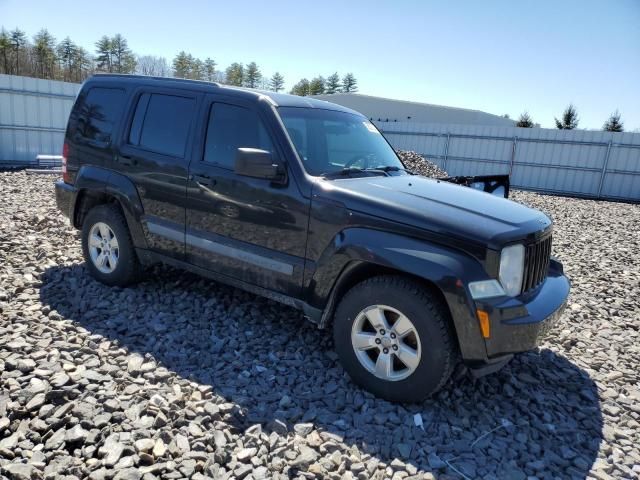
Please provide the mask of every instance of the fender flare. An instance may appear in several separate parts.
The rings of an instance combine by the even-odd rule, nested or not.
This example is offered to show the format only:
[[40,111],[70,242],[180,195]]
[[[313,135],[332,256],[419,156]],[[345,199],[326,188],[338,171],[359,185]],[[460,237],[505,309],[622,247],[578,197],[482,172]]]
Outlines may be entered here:
[[308,304],[323,310],[320,326],[327,326],[334,312],[340,287],[354,271],[363,266],[380,268],[382,272],[391,271],[408,274],[428,282],[438,288],[448,306],[463,358],[484,361],[487,357],[486,348],[475,313],[475,305],[466,287],[469,282],[487,278],[487,274],[479,261],[470,255],[458,250],[427,241],[383,231],[364,228],[348,228],[339,233],[321,255],[311,278],[306,285]]
[[141,224],[141,217],[144,212],[138,192],[132,181],[123,174],[99,167],[93,166],[82,166],[78,172],[74,185],[77,191],[72,212],[74,225],[79,201],[83,192],[90,192],[115,198],[122,209],[135,247],[147,249],[146,239]]

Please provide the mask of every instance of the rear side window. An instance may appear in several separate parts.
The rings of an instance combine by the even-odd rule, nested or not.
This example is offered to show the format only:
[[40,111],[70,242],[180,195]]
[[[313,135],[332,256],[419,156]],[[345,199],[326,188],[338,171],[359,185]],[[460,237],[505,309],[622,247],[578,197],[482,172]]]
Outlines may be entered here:
[[76,132],[78,136],[84,139],[100,142],[110,142],[112,135],[119,120],[123,114],[126,99],[125,91],[121,89],[97,87],[93,87],[88,90],[86,95],[80,97],[78,103],[75,108],[75,113],[77,117],[77,127]]
[[273,152],[273,145],[263,124],[256,112],[246,108],[227,104],[216,103],[211,106],[207,130],[204,157],[204,161],[218,165],[222,167],[233,169],[238,148],[258,148]]
[[195,99],[163,94],[153,94],[145,93],[139,98],[129,135],[129,143],[151,151],[176,157],[184,157],[185,153],[190,125],[195,111]]

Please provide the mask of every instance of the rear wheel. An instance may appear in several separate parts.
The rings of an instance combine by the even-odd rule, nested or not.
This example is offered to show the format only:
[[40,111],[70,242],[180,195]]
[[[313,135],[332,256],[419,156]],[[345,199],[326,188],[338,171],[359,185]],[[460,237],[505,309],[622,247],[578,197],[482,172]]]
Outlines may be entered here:
[[138,280],[141,268],[133,246],[126,222],[120,210],[115,205],[105,204],[94,207],[89,211],[84,220],[82,231],[82,246],[84,258],[88,269],[92,276],[101,282],[113,286],[126,286]]
[[367,280],[355,286],[344,296],[337,309],[334,319],[334,341],[337,352],[345,369],[355,382],[376,395],[391,401],[406,402],[421,401],[441,388],[451,375],[457,356],[448,320],[448,310],[438,297],[413,280],[399,276],[379,276]]

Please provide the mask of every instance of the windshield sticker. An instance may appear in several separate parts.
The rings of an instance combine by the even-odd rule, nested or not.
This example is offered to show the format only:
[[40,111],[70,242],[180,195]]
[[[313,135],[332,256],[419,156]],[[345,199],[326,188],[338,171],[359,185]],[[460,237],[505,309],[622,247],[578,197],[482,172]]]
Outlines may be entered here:
[[362,121],[363,124],[367,129],[368,130],[373,133],[379,134],[379,132],[372,123],[371,123],[367,121]]

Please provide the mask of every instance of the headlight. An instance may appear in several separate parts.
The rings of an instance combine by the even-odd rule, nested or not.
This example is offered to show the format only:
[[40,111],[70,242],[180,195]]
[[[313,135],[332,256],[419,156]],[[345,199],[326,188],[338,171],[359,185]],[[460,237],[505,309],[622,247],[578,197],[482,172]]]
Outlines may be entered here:
[[525,250],[523,244],[516,244],[504,248],[501,253],[499,275],[499,280],[507,295],[514,297],[520,294],[523,280],[524,264],[524,256]]

